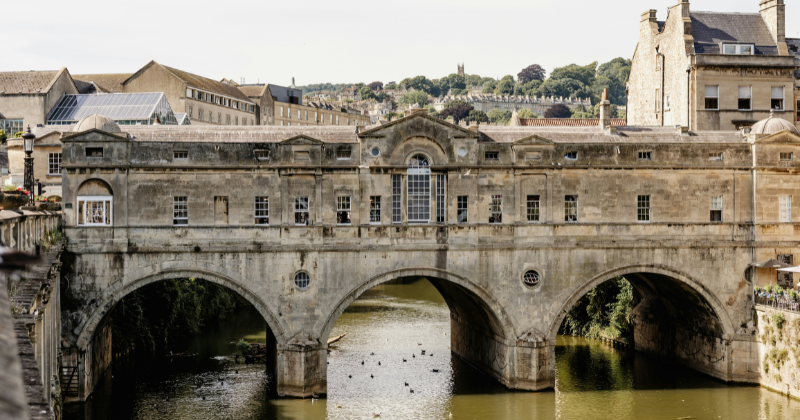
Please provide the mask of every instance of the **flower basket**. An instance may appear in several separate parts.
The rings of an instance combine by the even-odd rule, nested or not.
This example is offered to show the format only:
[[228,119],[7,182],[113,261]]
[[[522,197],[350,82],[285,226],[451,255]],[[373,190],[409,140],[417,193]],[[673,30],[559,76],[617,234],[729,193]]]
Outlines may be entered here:
[[36,205],[37,210],[44,211],[57,211],[61,209],[61,205],[60,203],[48,202],[37,202]]
[[29,203],[28,195],[24,192],[18,191],[7,191],[3,193],[2,203],[0,201],[0,206],[5,210],[14,210]]

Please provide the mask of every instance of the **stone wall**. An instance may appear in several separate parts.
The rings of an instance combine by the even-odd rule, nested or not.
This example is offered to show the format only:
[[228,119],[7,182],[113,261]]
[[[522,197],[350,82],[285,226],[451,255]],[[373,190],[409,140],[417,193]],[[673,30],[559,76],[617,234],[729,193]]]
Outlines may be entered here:
[[759,305],[755,308],[758,319],[758,344],[760,360],[760,383],[764,386],[781,393],[800,398],[800,314]]

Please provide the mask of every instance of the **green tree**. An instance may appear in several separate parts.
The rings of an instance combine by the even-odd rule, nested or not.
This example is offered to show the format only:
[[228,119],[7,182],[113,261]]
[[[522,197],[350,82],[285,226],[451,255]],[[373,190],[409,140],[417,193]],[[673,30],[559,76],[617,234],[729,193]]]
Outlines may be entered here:
[[472,105],[465,101],[459,100],[453,100],[444,105],[444,109],[446,109],[458,106],[466,106],[471,107]]
[[571,110],[572,114],[570,118],[577,119],[588,119],[599,118],[599,105],[586,107],[580,105],[575,108]]
[[397,87],[397,86],[396,82],[388,82],[384,87],[384,89],[396,89]]
[[450,93],[454,96],[463,96],[468,94],[470,92],[466,89],[452,89]]
[[493,79],[487,79],[489,80],[484,80],[484,84],[483,82],[482,85],[484,88],[484,92],[485,94],[487,89],[491,89],[491,92],[488,93],[490,93],[494,91],[497,86],[497,82]]
[[531,119],[540,118],[540,116],[528,109],[522,108],[518,113],[519,118]]
[[468,116],[465,121],[472,122],[483,123],[487,123],[489,122],[489,118],[486,113],[482,111],[472,109],[474,110],[470,111]]
[[631,285],[627,280],[620,276],[599,285],[591,290],[578,301],[569,311],[560,329],[561,333],[586,336],[593,338],[603,337],[607,338],[632,337],[633,333],[633,309],[640,299]]
[[0,129],[0,144],[6,144],[7,138],[7,136],[4,130]]
[[555,68],[551,74],[550,79],[571,79],[576,80],[587,86],[592,84],[594,80],[598,63],[594,62],[585,66],[581,66],[574,64],[558,68]]
[[467,88],[475,87],[478,86],[482,86],[483,82],[483,78],[482,78],[478,75],[466,75],[465,77],[465,81]]
[[438,83],[440,90],[442,94],[446,94],[452,89],[466,89],[466,81],[465,77],[454,73],[440,79],[439,79]]
[[603,64],[598,67],[597,74],[597,79],[602,81],[593,88],[593,92],[596,92],[598,98],[601,96],[603,87],[609,87],[609,100],[616,105],[624,105],[626,96],[625,91],[631,70],[632,60],[621,58],[616,58],[608,62]]
[[373,91],[370,87],[366,86],[362,86],[359,90],[360,95],[362,100],[366,100],[375,99],[375,95]]
[[394,112],[390,112],[384,115],[384,116],[388,121],[392,121],[393,119],[402,117],[402,115],[398,113]]
[[367,85],[368,86],[374,91],[382,90],[383,88],[383,83],[379,81],[375,81]]
[[441,118],[447,118],[448,116],[452,116],[455,123],[468,118],[470,114],[470,112],[474,110],[473,106],[463,101],[451,101],[450,103],[446,104],[444,109],[440,112]]
[[416,77],[404,79],[404,80],[400,82],[400,86],[404,86],[407,88],[412,88],[417,91],[422,91],[432,96],[439,96],[440,91],[439,87],[430,80],[424,76],[416,76]]
[[506,125],[510,119],[512,115],[512,111],[503,110],[497,109],[499,108],[494,108],[486,113],[491,122],[495,122],[499,125]]
[[[495,92],[499,95],[512,95],[514,92],[515,83],[511,80],[504,78],[498,83]],[[511,76],[506,76],[509,77]]]
[[376,93],[374,93],[374,99],[379,102],[381,102],[385,101],[389,97],[386,93],[381,90]]
[[545,114],[544,118],[571,118],[572,114],[570,108],[563,104],[555,104],[548,109]]
[[399,103],[403,105],[408,105],[417,104],[421,107],[428,105],[429,95],[423,91],[418,90],[410,93],[407,93],[400,97]]

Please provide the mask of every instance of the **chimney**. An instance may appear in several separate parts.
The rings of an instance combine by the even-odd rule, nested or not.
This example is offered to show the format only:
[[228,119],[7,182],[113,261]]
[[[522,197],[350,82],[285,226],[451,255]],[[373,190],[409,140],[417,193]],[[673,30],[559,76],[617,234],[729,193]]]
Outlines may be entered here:
[[784,0],[760,0],[760,13],[778,47],[779,55],[789,55],[788,49],[785,42],[785,7]]
[[603,92],[600,104],[600,119],[599,124],[601,128],[605,128],[611,126],[611,117],[610,119],[611,111],[611,104],[608,98],[608,88],[605,88]]

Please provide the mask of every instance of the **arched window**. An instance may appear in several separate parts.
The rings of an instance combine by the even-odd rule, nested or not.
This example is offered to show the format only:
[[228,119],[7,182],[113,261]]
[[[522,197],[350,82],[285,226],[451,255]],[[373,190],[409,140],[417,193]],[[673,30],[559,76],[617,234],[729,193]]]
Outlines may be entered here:
[[417,154],[412,157],[409,163],[407,190],[407,213],[409,223],[430,223],[431,180],[430,161],[425,155]]
[[83,183],[78,190],[76,213],[76,224],[79,226],[112,226],[113,222],[113,194],[109,186],[103,181],[95,179],[91,179]]

